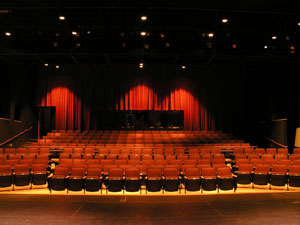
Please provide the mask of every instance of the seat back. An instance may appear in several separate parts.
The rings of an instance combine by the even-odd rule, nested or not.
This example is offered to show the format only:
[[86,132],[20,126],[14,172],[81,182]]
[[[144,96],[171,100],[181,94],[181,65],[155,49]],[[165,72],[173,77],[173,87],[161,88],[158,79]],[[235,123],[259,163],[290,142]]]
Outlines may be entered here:
[[54,175],[67,176],[68,176],[68,173],[69,171],[67,167],[59,167],[59,166],[55,168]]
[[287,172],[287,165],[274,165],[272,168],[272,174],[286,174]]
[[108,177],[111,178],[118,179],[122,179],[123,175],[123,169],[119,168],[109,168],[108,171]]
[[85,176],[85,169],[84,168],[80,168],[76,167],[74,169],[74,166],[71,170],[71,176],[78,176],[82,177]]
[[251,173],[253,170],[253,164],[239,164],[239,173]]
[[5,175],[12,174],[12,166],[10,165],[0,165],[0,175],[4,175],[5,173]]
[[299,175],[300,177],[300,165],[291,165],[289,168],[289,174],[292,175]]
[[202,168],[201,173],[204,178],[206,177],[210,177],[214,176],[215,178],[216,174],[215,169],[213,168],[209,168],[205,167],[207,168]]
[[95,176],[100,177],[101,175],[101,169],[95,168],[88,168],[87,171],[87,176]]
[[164,168],[164,175],[166,178],[173,177],[178,177],[178,172],[177,168]]
[[46,168],[45,164],[32,164],[31,170],[33,173],[38,172],[45,172],[46,174]]
[[198,168],[186,168],[185,170],[185,174],[187,178],[192,178],[190,177],[195,178],[200,178],[200,172]]
[[228,167],[220,167],[222,168],[217,168],[217,172],[218,176],[223,177],[228,176],[232,176],[231,171],[232,170]]
[[14,166],[14,172],[17,173],[29,173],[29,167],[30,169],[29,165],[25,164],[18,164]]
[[147,174],[148,178],[161,178],[162,176],[162,169],[158,168],[149,168]]
[[125,171],[125,178],[128,179],[128,178],[133,179],[139,179],[140,177],[140,170],[137,168],[126,168]]
[[257,173],[268,174],[270,171],[270,166],[266,164],[259,164],[255,166],[255,173]]

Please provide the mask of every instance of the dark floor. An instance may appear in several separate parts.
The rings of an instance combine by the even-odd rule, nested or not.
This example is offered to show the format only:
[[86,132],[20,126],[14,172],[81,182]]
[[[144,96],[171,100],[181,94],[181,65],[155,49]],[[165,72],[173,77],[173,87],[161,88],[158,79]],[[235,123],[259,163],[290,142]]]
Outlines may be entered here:
[[128,225],[151,224],[159,225],[196,224],[232,225],[237,224],[241,225],[256,224],[263,225],[268,224],[277,225],[300,225],[300,193],[274,193],[272,194],[243,194],[221,195],[191,196],[110,196],[74,196],[28,195],[0,195],[0,224],[3,225],[35,225],[33,224],[46,225],[50,224],[59,225],[90,225],[103,224],[107,225],[116,224]]

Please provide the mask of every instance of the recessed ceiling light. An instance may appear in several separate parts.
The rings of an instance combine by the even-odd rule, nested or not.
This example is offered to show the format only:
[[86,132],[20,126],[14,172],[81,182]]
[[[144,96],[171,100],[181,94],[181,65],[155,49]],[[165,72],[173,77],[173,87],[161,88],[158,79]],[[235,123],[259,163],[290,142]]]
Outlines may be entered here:
[[295,50],[295,46],[290,46],[291,51],[292,50]]
[[208,33],[208,37],[212,38],[213,36],[214,38],[214,33]]
[[272,39],[275,40],[277,39],[277,36],[272,36]]
[[143,68],[144,64],[145,63],[140,63],[139,66],[139,68]]
[[89,30],[88,29],[87,34],[91,34],[91,31]]
[[9,36],[7,37],[11,36],[11,32],[5,32],[5,36]]
[[298,22],[298,26],[300,26],[300,22]]
[[50,65],[47,63],[45,63],[44,66],[47,67]]
[[269,47],[266,45],[265,44],[264,49],[267,49]]
[[227,18],[223,18],[222,21],[222,23],[227,23],[228,21],[228,19]]
[[55,68],[58,69],[61,67],[58,65],[56,65]]
[[186,66],[184,65],[181,66],[182,69],[186,69]]
[[165,44],[167,48],[170,47],[170,43],[168,42]]
[[141,31],[140,34],[142,36],[146,36],[147,33],[145,31]]
[[78,37],[80,35],[75,31],[70,32],[73,34],[71,35]]
[[165,38],[165,34],[161,33],[160,36],[161,38]]
[[65,16],[59,16],[59,20],[64,21],[66,19]]
[[145,44],[144,48],[147,49],[149,49],[149,44]]
[[76,43],[75,47],[78,48],[82,45],[80,43]]
[[141,16],[141,19],[142,21],[146,21],[147,20],[147,16]]
[[120,45],[124,48],[128,46],[127,45],[126,42],[124,42]]
[[237,48],[237,44],[234,44],[233,43],[232,48],[236,49]]
[[286,36],[286,39],[287,41],[290,40],[290,36]]

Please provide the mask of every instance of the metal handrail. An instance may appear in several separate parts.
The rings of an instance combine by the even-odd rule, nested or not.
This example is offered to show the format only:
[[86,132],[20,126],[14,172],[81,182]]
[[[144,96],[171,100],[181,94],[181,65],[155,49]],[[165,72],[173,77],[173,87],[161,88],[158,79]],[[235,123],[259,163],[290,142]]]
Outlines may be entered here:
[[262,136],[265,138],[269,141],[280,147],[284,148],[288,148],[288,146],[286,146],[280,143],[269,137],[265,136]]
[[31,126],[31,127],[22,131],[11,138],[10,138],[5,141],[1,143],[0,142],[0,147],[1,147],[10,142],[14,140],[24,134],[32,130],[33,126]]

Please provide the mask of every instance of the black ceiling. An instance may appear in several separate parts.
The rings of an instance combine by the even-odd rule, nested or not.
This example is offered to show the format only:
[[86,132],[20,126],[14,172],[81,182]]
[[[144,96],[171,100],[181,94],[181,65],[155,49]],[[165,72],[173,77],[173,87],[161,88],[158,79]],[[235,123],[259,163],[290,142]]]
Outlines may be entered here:
[[[108,63],[137,63],[142,60],[146,63],[191,64],[230,63],[266,63],[270,64],[283,63],[295,63],[297,60],[300,29],[298,25],[300,21],[300,0],[294,0],[235,0],[231,1],[217,0],[204,1],[196,0],[100,0],[96,1],[88,0],[74,0],[70,1],[56,0],[29,0],[25,1],[1,0],[0,7],[0,63],[50,63],[54,64],[75,63],[95,63],[99,64]],[[61,22],[58,18],[59,15],[64,15],[67,19]],[[139,18],[145,14],[149,19],[144,22]],[[141,37],[140,31],[148,32],[149,36]],[[230,21],[225,24],[220,21],[225,17]],[[213,38],[206,37],[209,32],[215,33]],[[7,31],[12,32],[10,37],[4,36]],[[79,36],[72,36],[71,31],[76,31]],[[291,53],[291,46],[295,46],[295,51]],[[272,40],[273,35],[277,36],[277,40]],[[235,44],[236,48],[231,47]],[[268,46],[265,50],[264,46]]]

